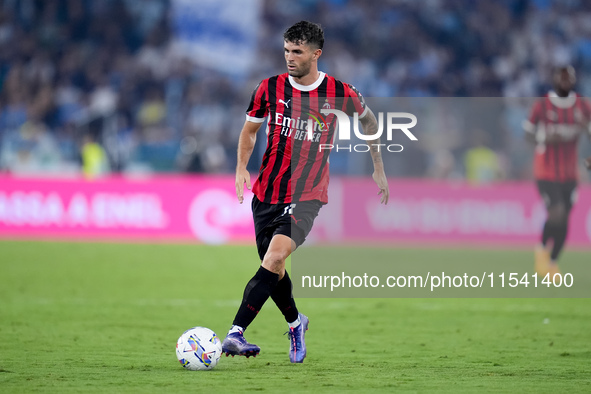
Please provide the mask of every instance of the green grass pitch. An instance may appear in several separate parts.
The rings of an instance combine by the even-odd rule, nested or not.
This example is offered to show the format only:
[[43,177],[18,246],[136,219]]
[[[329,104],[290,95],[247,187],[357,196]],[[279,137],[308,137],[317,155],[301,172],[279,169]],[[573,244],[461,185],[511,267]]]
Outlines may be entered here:
[[[259,358],[222,358],[214,371],[194,372],[183,370],[174,353],[177,338],[185,329],[201,324],[224,336],[239,303],[243,287],[258,267],[255,246],[164,245],[1,241],[0,246],[0,392],[22,392],[310,392],[520,392],[524,393],[591,392],[591,311],[589,299],[299,299],[298,307],[311,318],[307,337],[308,357],[303,365],[290,365],[287,354],[289,344],[283,317],[270,300],[247,332],[247,339],[263,348]],[[490,259],[491,266],[501,258],[532,259],[530,251],[429,250],[407,249],[403,253],[425,260],[444,255],[450,258]],[[566,250],[564,260],[589,260],[589,253]]]

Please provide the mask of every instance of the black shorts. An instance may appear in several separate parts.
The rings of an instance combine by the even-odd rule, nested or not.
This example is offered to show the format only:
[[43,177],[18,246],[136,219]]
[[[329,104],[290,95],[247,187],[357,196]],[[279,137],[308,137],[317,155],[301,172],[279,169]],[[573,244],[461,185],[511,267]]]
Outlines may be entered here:
[[576,193],[577,181],[558,182],[542,180],[538,180],[537,183],[538,189],[543,199],[547,209],[557,205],[563,205],[568,213],[576,201]]
[[323,204],[318,200],[295,202],[297,203],[275,204],[270,204],[262,202],[254,195],[252,202],[252,207],[255,229],[257,249],[261,260],[263,260],[273,236],[277,234],[281,234],[289,237],[295,242],[298,247],[303,244],[312,227],[314,220]]

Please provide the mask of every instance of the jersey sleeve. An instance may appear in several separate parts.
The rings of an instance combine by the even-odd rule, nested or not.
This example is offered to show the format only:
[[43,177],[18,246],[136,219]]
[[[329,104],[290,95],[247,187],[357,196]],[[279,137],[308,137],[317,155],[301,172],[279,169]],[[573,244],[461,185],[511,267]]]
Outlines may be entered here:
[[542,100],[538,100],[533,105],[527,120],[523,121],[523,127],[526,133],[535,134],[537,125],[542,119]]
[[345,83],[345,111],[349,116],[353,116],[354,113],[358,113],[360,119],[367,115],[368,109],[364,98],[361,94],[353,85]]
[[251,97],[250,103],[246,112],[246,120],[256,123],[263,123],[268,113],[268,103],[267,80],[263,80],[265,81],[260,82],[254,90]]

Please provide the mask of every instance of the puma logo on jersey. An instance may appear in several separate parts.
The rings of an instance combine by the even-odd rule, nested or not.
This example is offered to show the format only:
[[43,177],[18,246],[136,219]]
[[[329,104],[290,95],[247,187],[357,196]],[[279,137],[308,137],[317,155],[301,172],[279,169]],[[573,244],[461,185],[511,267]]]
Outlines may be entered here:
[[284,104],[285,107],[289,109],[289,104],[291,100],[290,98],[286,103],[283,99],[279,99],[278,101],[279,103]]

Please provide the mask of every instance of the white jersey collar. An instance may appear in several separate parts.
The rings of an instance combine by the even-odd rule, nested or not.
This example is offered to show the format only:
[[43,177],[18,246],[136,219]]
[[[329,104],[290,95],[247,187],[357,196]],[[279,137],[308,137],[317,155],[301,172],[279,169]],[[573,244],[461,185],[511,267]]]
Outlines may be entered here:
[[318,79],[313,83],[310,85],[302,85],[296,82],[292,76],[288,77],[289,81],[293,88],[294,88],[301,91],[307,91],[305,92],[311,91],[319,87],[326,75],[325,73],[320,71]]
[[574,91],[570,91],[568,97],[559,97],[555,91],[551,90],[548,94],[549,99],[554,106],[564,109],[572,107],[576,101],[576,94]]

